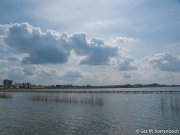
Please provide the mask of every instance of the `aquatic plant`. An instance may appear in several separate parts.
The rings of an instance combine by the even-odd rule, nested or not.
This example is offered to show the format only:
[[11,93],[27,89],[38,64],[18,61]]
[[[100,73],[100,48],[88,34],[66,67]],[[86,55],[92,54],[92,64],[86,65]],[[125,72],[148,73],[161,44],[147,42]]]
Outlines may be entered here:
[[168,100],[166,97],[162,97],[161,100],[160,107],[162,111],[166,109],[166,110],[179,111],[180,111],[180,99],[176,97],[171,98],[173,97],[169,97]]
[[31,100],[36,101],[47,101],[45,102],[50,101],[64,103],[75,103],[86,104],[99,105],[103,105],[103,102],[102,97],[96,96],[84,97],[68,96],[54,96],[54,97],[46,95],[33,95],[31,98]]
[[0,92],[0,98],[12,98],[12,95],[8,93],[4,92]]

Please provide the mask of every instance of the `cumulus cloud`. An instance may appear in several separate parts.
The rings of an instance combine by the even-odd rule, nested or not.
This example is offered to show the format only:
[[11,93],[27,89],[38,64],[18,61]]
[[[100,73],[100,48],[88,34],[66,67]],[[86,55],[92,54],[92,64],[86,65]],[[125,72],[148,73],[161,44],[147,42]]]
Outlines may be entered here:
[[68,45],[64,43],[63,39],[62,38],[58,40],[58,36],[54,31],[50,30],[45,33],[42,33],[40,28],[35,28],[30,25],[27,23],[23,23],[21,24],[12,24],[9,29],[7,37],[5,39],[6,44],[13,48],[14,48],[22,53],[24,53],[28,55],[28,56],[23,59],[22,62],[23,63],[37,64],[58,63],[64,63],[68,61],[69,54],[70,54]]
[[139,41],[139,39],[130,37],[114,37],[116,38],[112,38],[107,42],[113,46],[118,46],[124,44],[135,43]]
[[133,61],[134,60],[130,57],[125,57],[121,59],[118,64],[119,66],[119,70],[124,71],[131,70],[135,70],[138,68],[136,66],[132,65]]
[[180,59],[179,57],[169,53],[159,53],[157,54],[153,55],[155,56],[149,56],[146,58],[150,63],[153,67],[153,68],[163,71],[176,72],[180,72]]
[[[70,56],[74,53],[77,57],[78,64],[95,66],[96,65],[115,65],[119,67],[119,70],[133,70],[137,68],[132,65],[134,59],[127,57],[123,57],[120,54],[118,46],[113,46],[107,42],[103,40],[96,38],[87,38],[87,35],[84,33],[77,33],[71,34],[63,33],[59,33],[53,30],[48,30],[43,33],[39,27],[34,27],[27,23],[13,23],[15,24],[4,25],[0,25],[4,31],[3,41],[6,47],[7,48],[15,51],[17,55],[22,55],[18,58],[22,64],[33,64],[37,65],[48,64],[62,64],[66,63],[70,60]],[[115,61],[116,62],[112,62],[112,60]],[[13,56],[11,57],[16,59]]]
[[1,25],[0,23],[0,37],[2,37],[7,34],[9,27],[9,25],[4,24],[6,25]]
[[124,48],[119,48],[119,56],[117,62],[118,67],[120,71],[121,71],[136,70],[137,68],[134,64],[134,60],[131,56],[127,54],[126,50],[122,49]]
[[118,52],[117,48],[111,47],[105,44],[104,41],[96,38],[93,38],[89,40],[87,40],[86,35],[83,33],[76,33],[78,34],[73,34],[73,35],[69,37],[70,41],[70,44],[72,44],[72,47],[76,54],[81,56],[85,56],[85,60],[84,58],[80,63],[80,64],[93,65],[104,65],[108,64],[111,57],[113,57],[117,56]]
[[27,23],[16,23],[14,24],[6,25],[8,29],[8,33],[5,38],[5,42],[8,46],[17,50],[22,53],[27,54],[26,56],[21,62],[25,64],[47,64],[66,63],[71,53],[71,51],[74,51],[77,55],[84,56],[85,56],[85,60],[84,58],[80,63],[81,64],[92,65],[97,65],[108,64],[110,58],[116,56],[117,54],[117,48],[110,46],[106,45],[103,40],[98,39],[94,38],[88,40],[85,33],[77,33],[70,35],[66,33],[61,34],[56,32],[57,31],[49,30],[45,33],[42,32],[40,28],[34,27],[30,25]]

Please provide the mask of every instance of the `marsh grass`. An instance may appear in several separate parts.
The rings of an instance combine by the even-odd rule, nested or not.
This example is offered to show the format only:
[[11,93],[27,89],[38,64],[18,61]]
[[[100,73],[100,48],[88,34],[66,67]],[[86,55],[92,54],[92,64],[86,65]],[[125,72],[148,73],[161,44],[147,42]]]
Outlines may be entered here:
[[6,99],[7,98],[12,98],[12,95],[8,93],[4,92],[0,92],[0,98]]
[[171,98],[173,97],[165,98],[167,97],[162,97],[161,100],[160,107],[162,111],[165,110],[169,110],[176,111],[180,112],[180,99],[176,97]]
[[96,96],[84,97],[68,96],[56,96],[40,95],[33,95],[31,98],[31,100],[36,101],[52,102],[67,103],[75,103],[84,104],[99,105],[103,105],[103,102],[102,97]]

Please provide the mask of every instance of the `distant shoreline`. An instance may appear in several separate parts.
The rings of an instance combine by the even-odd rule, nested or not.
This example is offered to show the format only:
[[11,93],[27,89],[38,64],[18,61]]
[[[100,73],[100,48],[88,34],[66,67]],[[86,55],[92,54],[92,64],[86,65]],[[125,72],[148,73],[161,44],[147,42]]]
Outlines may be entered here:
[[[180,89],[178,90],[142,90],[142,88],[169,88],[167,87],[140,87],[140,90],[137,90],[133,88],[129,88],[132,90],[124,90],[126,89],[130,89],[128,88],[108,88],[112,90],[108,90],[107,88],[103,89],[105,88],[78,88],[80,89],[76,88],[63,89],[61,88],[62,89],[54,88],[55,89],[43,88],[33,89],[31,88],[27,89],[21,88],[23,89],[0,89],[0,92],[34,92],[55,93],[180,93]],[[168,87],[171,88],[173,87]],[[179,88],[180,88],[180,87],[176,87]]]

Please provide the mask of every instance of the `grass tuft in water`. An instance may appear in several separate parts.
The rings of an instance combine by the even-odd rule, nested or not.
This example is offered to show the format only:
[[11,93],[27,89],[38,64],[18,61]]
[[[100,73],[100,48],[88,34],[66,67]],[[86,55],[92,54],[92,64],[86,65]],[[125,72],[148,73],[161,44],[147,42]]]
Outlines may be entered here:
[[168,100],[166,97],[162,97],[161,100],[160,107],[162,111],[167,110],[176,111],[180,112],[180,99],[176,97],[177,98],[173,98],[169,97]]
[[0,98],[6,99],[7,98],[12,98],[12,95],[8,93],[4,92],[0,92]]
[[64,103],[75,103],[84,104],[99,105],[103,105],[103,102],[102,97],[97,96],[85,97],[65,96],[54,96],[54,97],[46,95],[33,95],[31,98],[31,100],[36,101],[40,101],[51,102],[49,101]]

